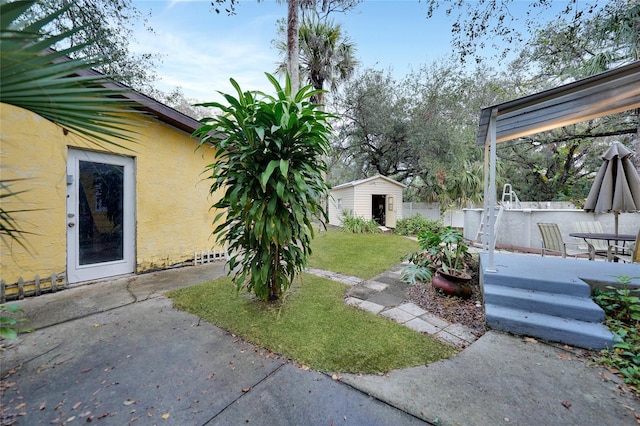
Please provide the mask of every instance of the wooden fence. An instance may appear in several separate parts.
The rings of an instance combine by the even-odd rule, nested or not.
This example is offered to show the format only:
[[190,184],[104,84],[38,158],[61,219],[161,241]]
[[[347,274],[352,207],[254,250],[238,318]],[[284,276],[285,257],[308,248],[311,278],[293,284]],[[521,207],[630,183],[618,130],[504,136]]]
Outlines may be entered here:
[[25,281],[21,276],[16,283],[10,284],[6,284],[4,280],[0,280],[0,303],[4,303],[9,300],[20,300],[30,296],[38,296],[44,293],[50,293],[67,288],[68,284],[65,272],[59,274],[53,273],[50,277],[40,278],[38,274],[33,281]]

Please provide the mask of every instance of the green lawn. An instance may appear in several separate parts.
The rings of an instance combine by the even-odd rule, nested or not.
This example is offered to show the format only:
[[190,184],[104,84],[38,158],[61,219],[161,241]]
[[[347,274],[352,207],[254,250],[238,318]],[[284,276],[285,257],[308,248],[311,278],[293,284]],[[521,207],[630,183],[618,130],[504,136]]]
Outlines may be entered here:
[[[376,373],[434,362],[454,355],[456,350],[434,339],[387,319],[345,304],[343,299],[348,286],[304,273],[292,287],[283,302],[271,303],[259,301],[249,294],[237,293],[229,277],[167,293],[176,307],[198,316],[251,342],[317,370],[331,372]],[[403,255],[417,250],[417,243],[400,236],[385,234],[353,234],[338,232],[323,232],[313,241],[313,254],[310,261],[312,267],[360,277],[365,279],[373,277],[399,263]]]
[[404,255],[417,251],[419,247],[416,241],[394,234],[358,234],[335,231],[326,231],[316,234],[311,246],[313,251],[310,260],[310,266],[314,268],[333,271],[339,273],[369,279],[374,277],[400,263]]

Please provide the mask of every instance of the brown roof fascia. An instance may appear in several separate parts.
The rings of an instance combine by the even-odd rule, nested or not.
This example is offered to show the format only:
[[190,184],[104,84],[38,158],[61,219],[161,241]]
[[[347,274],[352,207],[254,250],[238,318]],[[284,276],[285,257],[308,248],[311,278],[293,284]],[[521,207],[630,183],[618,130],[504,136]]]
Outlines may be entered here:
[[[139,106],[135,108],[149,113],[157,118],[161,121],[190,134],[201,126],[199,121],[156,100],[146,95],[136,91],[130,87],[124,84],[110,80],[103,86],[114,88],[123,92],[121,96],[133,102]],[[82,76],[103,76],[105,75],[93,69],[88,69],[77,73]]]

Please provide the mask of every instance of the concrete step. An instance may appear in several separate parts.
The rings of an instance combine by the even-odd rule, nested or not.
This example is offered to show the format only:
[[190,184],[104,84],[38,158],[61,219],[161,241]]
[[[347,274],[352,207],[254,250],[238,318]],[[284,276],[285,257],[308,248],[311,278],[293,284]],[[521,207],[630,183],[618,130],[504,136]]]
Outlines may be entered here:
[[550,341],[563,343],[574,346],[590,349],[599,349],[612,347],[614,343],[614,334],[603,324],[576,320],[500,306],[485,302],[485,311],[487,326],[491,328],[521,335],[526,335]]
[[541,291],[490,284],[484,285],[484,297],[485,303],[502,306],[506,308],[520,309],[526,311],[589,322],[603,322],[605,318],[605,314],[602,308],[592,301],[590,297],[581,297],[552,293]]
[[484,285],[497,285],[506,287],[517,288],[577,297],[590,297],[591,290],[588,284],[578,278],[573,278],[568,280],[566,276],[561,275],[556,278],[553,274],[546,273],[541,272],[537,274],[512,276],[507,274],[485,274],[484,279]]

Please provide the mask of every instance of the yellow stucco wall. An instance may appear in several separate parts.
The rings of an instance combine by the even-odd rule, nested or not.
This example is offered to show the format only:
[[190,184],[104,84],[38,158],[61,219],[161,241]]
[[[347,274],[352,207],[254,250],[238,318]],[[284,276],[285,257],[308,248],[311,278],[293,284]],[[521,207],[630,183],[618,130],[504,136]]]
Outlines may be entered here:
[[[139,115],[138,139],[136,144],[124,142],[131,150],[110,146],[109,151],[134,157],[135,163],[136,189],[136,248],[137,272],[169,266],[192,258],[195,250],[217,248],[211,235],[215,213],[208,210],[214,200],[208,194],[210,184],[201,174],[205,166],[213,161],[213,151],[205,149],[196,150],[197,141],[185,133],[153,118]],[[6,104],[0,104],[0,171],[2,179],[27,179],[15,183],[11,188],[28,191],[2,203],[5,210],[33,210],[13,214],[24,231],[32,233],[24,236],[25,248],[9,240],[0,244],[0,278],[8,284],[16,282],[20,276],[26,281],[33,280],[36,274],[42,277],[66,271],[66,166],[68,149],[75,148],[106,151],[72,133],[64,134],[61,127],[29,111]]]

